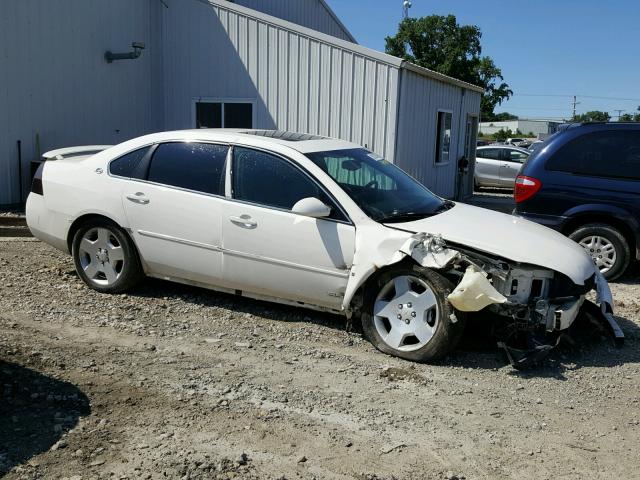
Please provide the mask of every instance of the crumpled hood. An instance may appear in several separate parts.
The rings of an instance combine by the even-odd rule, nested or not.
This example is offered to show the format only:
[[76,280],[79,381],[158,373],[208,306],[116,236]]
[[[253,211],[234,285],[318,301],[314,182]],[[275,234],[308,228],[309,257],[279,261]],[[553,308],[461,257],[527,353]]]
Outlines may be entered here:
[[510,260],[539,266],[563,273],[580,286],[595,273],[595,267],[591,258],[579,245],[556,231],[521,218],[457,202],[451,209],[435,216],[411,222],[386,224],[388,227],[397,228],[414,232],[423,232],[442,236],[445,240],[463,245]]

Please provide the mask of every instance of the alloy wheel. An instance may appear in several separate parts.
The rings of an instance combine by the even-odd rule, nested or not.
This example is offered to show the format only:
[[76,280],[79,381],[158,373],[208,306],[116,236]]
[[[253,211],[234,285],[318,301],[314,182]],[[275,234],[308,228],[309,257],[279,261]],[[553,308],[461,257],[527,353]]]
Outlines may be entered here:
[[84,234],[80,242],[78,249],[79,260],[83,271],[87,278],[92,282],[98,285],[105,286],[109,286],[115,283],[121,277],[125,264],[125,259],[123,247],[116,236],[107,228],[98,227],[89,229]]
[[413,351],[422,348],[432,339],[438,325],[439,311],[436,295],[426,282],[417,276],[403,275],[394,278],[385,284],[381,289],[375,301],[373,310],[374,324],[378,334],[389,347],[401,351]]
[[602,273],[608,272],[615,264],[617,259],[617,255],[615,247],[611,241],[604,237],[595,235],[584,237],[579,243],[590,255],[594,261],[595,264]]

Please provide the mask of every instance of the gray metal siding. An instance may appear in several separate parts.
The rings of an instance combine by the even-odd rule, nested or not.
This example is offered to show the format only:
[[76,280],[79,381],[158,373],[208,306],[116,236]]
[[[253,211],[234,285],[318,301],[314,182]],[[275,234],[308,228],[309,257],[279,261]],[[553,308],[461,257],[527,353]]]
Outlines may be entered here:
[[193,100],[199,98],[232,99],[252,99],[256,106],[254,127],[282,129],[338,137],[365,145],[392,160],[394,150],[398,68],[349,50],[344,46],[338,46],[227,8],[194,2],[181,8],[169,8],[164,11],[166,106],[167,128],[186,128],[194,125]]
[[296,24],[348,41],[352,41],[353,39],[350,34],[332,14],[321,0],[235,0],[235,3]]
[[[432,191],[447,198],[453,198],[456,192],[457,161],[464,153],[465,128],[467,115],[479,113],[480,94],[460,87],[425,77],[403,68],[400,91],[400,100],[396,156],[396,164],[408,172]],[[452,112],[452,138],[449,163],[435,164],[436,154],[437,117],[440,110]]]
[[[159,38],[152,26],[157,19],[159,4],[156,0],[110,0],[47,2],[39,0],[1,0],[0,5],[0,206],[19,202],[16,140],[22,140],[23,155],[24,189],[28,187],[29,162],[35,159],[35,136],[39,133],[41,151],[72,145],[114,143],[158,129],[162,124],[161,114],[154,99],[159,97],[160,49]],[[144,41],[148,46],[139,59],[107,64],[102,56],[106,50],[129,51],[132,41]]]

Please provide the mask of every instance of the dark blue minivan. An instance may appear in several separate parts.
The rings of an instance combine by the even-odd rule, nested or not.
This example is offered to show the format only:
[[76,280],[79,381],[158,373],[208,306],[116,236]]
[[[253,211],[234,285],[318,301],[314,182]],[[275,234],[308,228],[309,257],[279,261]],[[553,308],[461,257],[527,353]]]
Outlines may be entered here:
[[631,260],[640,259],[640,123],[621,123],[608,123],[573,124],[550,137],[528,159],[520,171],[516,181],[515,194],[516,207],[514,214],[550,227],[563,233],[582,245],[592,256],[596,264],[607,279],[615,279],[625,271]]

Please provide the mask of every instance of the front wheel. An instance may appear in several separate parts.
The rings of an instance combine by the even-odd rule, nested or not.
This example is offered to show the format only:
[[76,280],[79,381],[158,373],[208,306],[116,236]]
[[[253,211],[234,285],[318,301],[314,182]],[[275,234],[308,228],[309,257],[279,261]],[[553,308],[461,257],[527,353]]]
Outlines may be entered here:
[[74,235],[72,246],[72,253],[77,273],[84,282],[93,289],[103,293],[121,293],[131,288],[143,278],[143,273],[135,247],[126,232],[111,222],[105,219],[91,219],[81,225]]
[[607,280],[614,280],[623,274],[629,264],[631,255],[629,245],[623,234],[615,228],[605,224],[588,224],[579,228],[568,236],[583,247],[592,258],[596,266]]
[[453,288],[452,284],[445,278],[432,270],[418,265],[404,265],[393,268],[381,275],[368,286],[365,292],[365,303],[362,315],[362,323],[365,336],[376,348],[385,353],[413,361],[426,362],[435,360],[449,353],[457,344],[464,329],[465,318],[463,314],[455,311],[446,298]]

